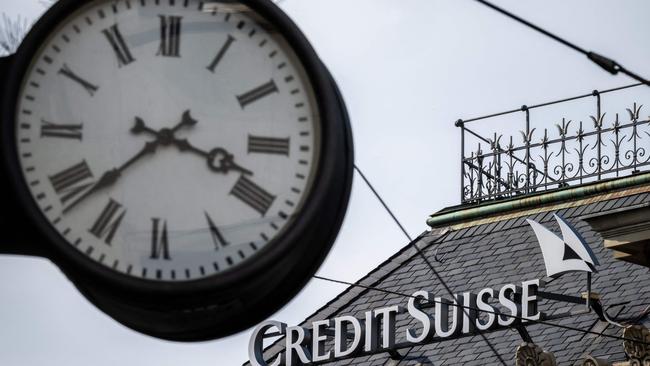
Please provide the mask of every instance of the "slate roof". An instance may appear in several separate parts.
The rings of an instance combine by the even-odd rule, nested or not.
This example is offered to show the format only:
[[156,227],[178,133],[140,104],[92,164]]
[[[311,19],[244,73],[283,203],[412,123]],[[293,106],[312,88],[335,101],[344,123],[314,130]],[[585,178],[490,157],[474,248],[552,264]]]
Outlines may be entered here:
[[[512,215],[459,229],[445,228],[435,229],[424,233],[357,283],[369,287],[375,287],[401,293],[411,294],[419,290],[428,290],[437,296],[450,297],[413,247],[418,245],[455,294],[467,291],[476,292],[487,287],[498,289],[507,284],[545,277],[543,258],[533,231],[525,220],[531,218],[560,234],[552,213],[559,214],[576,227],[590,245],[600,262],[599,273],[594,275],[593,290],[599,293],[610,314],[627,317],[639,314],[650,304],[650,269],[613,259],[611,254],[603,245],[603,240],[582,218],[591,214],[650,203],[649,187],[629,190],[613,196],[603,195],[574,207],[558,205],[539,208],[522,216]],[[333,362],[327,365],[495,365],[500,364],[480,335],[476,335],[402,349],[398,352],[405,358],[396,362],[386,353]],[[625,360],[623,341],[539,324],[531,324],[526,327],[533,341],[546,351],[554,353],[559,365],[579,365],[586,354],[608,359],[612,362]],[[350,314],[362,319],[364,311],[392,305],[406,305],[407,300],[402,296],[351,286],[307,319],[302,325],[308,326],[312,321]],[[507,329],[485,334],[506,362],[512,364],[517,347],[523,342],[517,330]],[[622,330],[598,321],[594,313],[551,321],[556,323],[622,337]],[[578,296],[585,290],[585,274],[568,274],[548,284],[542,291]],[[573,310],[581,310],[584,306],[545,300],[540,300],[540,310],[551,316]],[[398,316],[397,328],[398,342],[403,342],[405,331],[411,320],[408,314]],[[271,356],[283,349],[279,342],[266,350],[265,355]]]

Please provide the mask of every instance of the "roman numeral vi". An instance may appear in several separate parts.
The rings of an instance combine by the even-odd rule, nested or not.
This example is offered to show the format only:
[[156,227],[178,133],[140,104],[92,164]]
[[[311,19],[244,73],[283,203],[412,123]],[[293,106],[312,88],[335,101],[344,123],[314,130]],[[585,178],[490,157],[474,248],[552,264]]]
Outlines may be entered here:
[[169,252],[169,245],[168,236],[167,225],[166,221],[162,221],[162,225],[160,225],[162,219],[156,218],[152,218],[152,237],[151,252],[150,259],[158,259],[171,260]]

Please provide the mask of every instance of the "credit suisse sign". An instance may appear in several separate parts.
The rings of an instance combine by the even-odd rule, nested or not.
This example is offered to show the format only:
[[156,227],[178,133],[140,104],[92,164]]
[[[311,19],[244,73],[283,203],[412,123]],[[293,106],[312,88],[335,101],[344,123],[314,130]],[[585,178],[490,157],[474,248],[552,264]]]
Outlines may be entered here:
[[[458,336],[469,335],[502,327],[509,327],[526,322],[544,320],[544,314],[538,311],[538,289],[544,286],[539,278],[515,284],[506,284],[499,289],[485,288],[476,293],[466,292],[454,295],[452,299],[438,297],[427,291],[418,291],[412,294],[404,305],[396,305],[365,311],[364,316],[360,318],[347,315],[312,322],[311,327],[295,326],[272,320],[261,323],[254,330],[249,343],[248,353],[251,366],[287,366],[334,361],[361,353],[374,353],[378,351],[395,349],[396,339],[405,339],[408,345],[416,345]],[[544,260],[547,277],[555,278],[570,272],[595,272],[598,261],[582,236],[565,220],[558,215],[554,215],[560,229],[562,237],[556,235],[538,222],[527,220],[537,237]],[[284,335],[284,349],[271,360],[265,360],[263,353],[265,339]],[[396,328],[396,319],[399,314],[408,314],[414,324],[399,334]],[[423,304],[434,308],[433,314],[425,313]],[[326,343],[334,334],[334,347],[326,347]]]
[[[543,316],[537,309],[538,296],[537,291],[540,286],[540,280],[523,281],[519,287],[514,284],[507,284],[497,291],[491,288],[485,288],[476,294],[469,292],[455,295],[453,300],[435,296],[427,291],[419,291],[412,294],[405,307],[397,305],[366,311],[363,320],[349,315],[312,322],[311,329],[300,326],[288,326],[284,323],[276,321],[266,321],[256,327],[249,342],[249,358],[252,366],[288,366],[330,361],[346,357],[360,351],[367,352],[393,349],[397,336],[402,336],[413,345],[429,342],[433,337],[443,338],[489,330],[498,327],[512,326],[522,320],[540,320]],[[270,335],[284,335],[285,350],[272,361],[265,361],[263,354],[263,341]],[[405,334],[398,335],[396,329],[396,316],[403,313],[407,314],[420,324],[406,329]],[[435,302],[433,316],[424,312],[421,308],[421,302]],[[334,349],[325,350],[325,343],[329,337],[327,333],[333,329],[334,334]],[[491,299],[499,300],[499,309],[489,303]],[[476,309],[480,310],[486,316],[479,318]]]

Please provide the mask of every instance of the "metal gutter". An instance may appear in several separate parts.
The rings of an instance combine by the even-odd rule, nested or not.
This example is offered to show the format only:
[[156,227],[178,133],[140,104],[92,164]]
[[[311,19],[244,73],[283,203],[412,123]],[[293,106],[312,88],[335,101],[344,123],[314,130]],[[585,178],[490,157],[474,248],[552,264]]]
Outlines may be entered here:
[[464,209],[460,207],[458,211],[435,214],[431,215],[427,220],[427,225],[434,228],[445,226],[462,221],[471,220],[506,212],[532,208],[559,202],[578,199],[644,184],[650,183],[650,172],[637,175],[576,187],[566,188],[559,191],[520,198],[503,202],[486,204],[481,206]]

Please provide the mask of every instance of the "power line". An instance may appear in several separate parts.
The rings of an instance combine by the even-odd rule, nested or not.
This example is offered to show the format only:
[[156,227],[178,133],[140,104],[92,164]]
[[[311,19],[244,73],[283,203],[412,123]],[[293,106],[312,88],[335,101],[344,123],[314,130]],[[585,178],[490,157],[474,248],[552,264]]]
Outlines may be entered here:
[[[482,310],[469,306],[465,306],[461,304],[452,304],[452,305],[463,309],[464,314],[469,317],[468,310],[499,315],[520,320],[563,329],[615,339],[634,342],[642,344],[650,345],[649,343],[623,337],[596,332],[575,327],[552,323],[541,320],[531,320],[519,316],[499,313],[495,311]],[[408,239],[412,241],[411,237],[375,188],[359,167],[355,164],[354,168],[359,174],[378,200],[389,214]],[[316,275],[312,277],[324,281],[325,281],[382,292],[395,295],[423,300],[435,304],[436,300],[428,300],[394,291],[338,280]],[[413,246],[435,276],[451,297],[454,297],[453,292],[418,246],[414,242]],[[507,365],[506,363],[484,333],[479,334],[504,366]]]
[[535,30],[556,41],[584,55],[602,68],[614,75],[620,72],[646,85],[650,86],[650,81],[627,69],[615,61],[607,57],[592,51],[588,51],[567,40],[556,35],[520,17],[504,9],[484,0],[475,0],[478,2],[512,19],[525,25],[530,28]]
[[[367,185],[392,218],[397,225],[408,239],[411,243],[412,241],[411,237],[396,217],[378,192],[363,173],[359,167],[355,164],[354,167]],[[428,259],[416,244],[413,244],[413,246],[439,281],[447,291],[450,296],[454,296],[453,292],[435,269]],[[499,360],[503,366],[508,366],[496,349],[491,343],[484,333],[480,333],[481,336],[492,351]],[[463,309],[464,314],[469,317],[467,310]]]
[[[642,83],[650,86],[650,82],[636,74],[628,70],[613,60],[593,52],[585,50],[576,45],[537,26],[515,15],[484,0],[475,0],[480,3],[489,7],[559,42],[572,49],[585,55],[592,61],[600,66],[612,74],[623,73]],[[495,314],[539,324],[551,326],[583,333],[611,338],[619,340],[630,341],[650,345],[650,343],[641,342],[631,339],[558,324],[548,322],[539,320],[530,320],[514,315],[501,314],[494,311],[488,311],[459,304],[453,305],[462,308],[466,316],[469,316],[468,310]],[[408,240],[412,242],[412,238],[380,195],[359,167],[355,163],[354,168]],[[314,278],[325,281],[368,289],[401,296],[406,297],[413,297],[413,296],[397,292],[328,278],[316,275],[313,275]],[[415,243],[413,246],[432,272],[450,295],[453,297],[453,292],[445,282],[419,247]],[[483,333],[479,333],[503,366],[507,365],[499,353]],[[277,3],[284,0],[279,0],[275,2]],[[435,303],[436,301],[428,300]]]
[[367,178],[355,163],[354,168],[361,177],[366,184],[373,193],[374,195],[382,205],[387,212],[392,218],[395,223],[401,230],[409,241],[410,242],[413,240],[406,230],[400,222],[396,217],[388,206]]
[[441,301],[429,300],[419,297],[390,290],[383,289],[376,287],[362,285],[315,275],[314,278],[324,281],[367,289],[408,298],[413,298],[421,301],[435,304],[438,303],[474,311],[481,313],[492,314],[515,319],[532,323],[550,326],[578,332],[589,334],[620,340],[633,342],[650,346],[650,343],[639,340],[622,337],[623,336],[610,335],[589,330],[553,323],[541,320],[532,320],[515,315],[502,313],[495,311],[483,310],[469,306],[467,306],[455,302],[451,304]]

